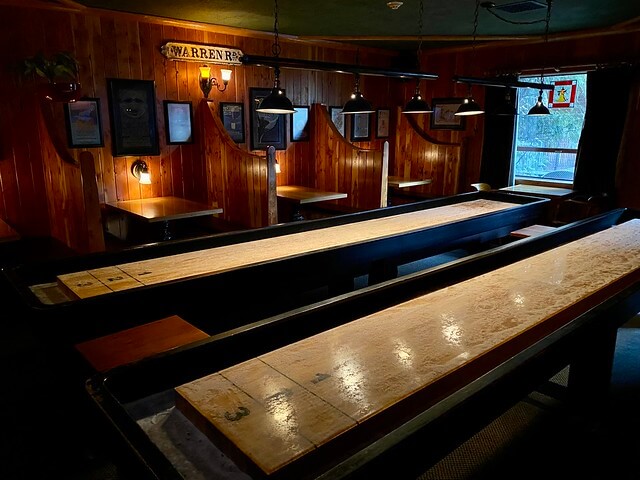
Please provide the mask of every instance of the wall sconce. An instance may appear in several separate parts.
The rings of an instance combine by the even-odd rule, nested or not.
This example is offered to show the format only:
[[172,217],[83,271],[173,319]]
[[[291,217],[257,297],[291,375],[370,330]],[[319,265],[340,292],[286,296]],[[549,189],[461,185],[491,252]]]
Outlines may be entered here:
[[151,180],[150,173],[147,166],[146,162],[141,159],[136,159],[133,163],[131,167],[131,171],[133,176],[137,178],[140,184],[144,184],[147,185],[151,184]]
[[211,69],[208,65],[199,66],[199,84],[205,98],[207,98],[213,86],[217,87],[218,91],[223,92],[225,91],[231,78],[232,71],[228,69],[221,69],[221,77],[223,85],[221,86],[217,79],[211,76]]

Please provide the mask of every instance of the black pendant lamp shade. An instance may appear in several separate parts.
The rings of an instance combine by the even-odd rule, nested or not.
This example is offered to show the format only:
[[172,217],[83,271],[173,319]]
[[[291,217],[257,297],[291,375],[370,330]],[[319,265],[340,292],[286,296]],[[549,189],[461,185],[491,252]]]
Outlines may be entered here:
[[543,92],[540,89],[538,98],[536,104],[529,110],[528,115],[533,116],[537,116],[550,115],[550,111],[544,104],[542,100],[542,96]]
[[359,74],[355,73],[355,87],[354,91],[351,95],[350,99],[344,104],[341,114],[371,113],[375,112],[370,102],[364,98],[363,94],[359,90]]
[[484,113],[484,111],[476,101],[473,98],[470,94],[468,97],[466,97],[455,113],[456,116],[467,116],[476,115]]
[[279,85],[279,70],[276,66],[275,71],[275,77],[274,86],[269,94],[263,98],[256,109],[257,112],[264,113],[284,114],[295,113],[295,109],[293,107],[292,102],[288,99]]
[[403,113],[432,113],[433,109],[429,105],[422,97],[420,93],[419,86],[419,79],[416,83],[416,89],[414,94],[403,110]]
[[[473,98],[471,94],[471,86],[469,83],[467,96],[463,101],[463,102],[458,108],[454,115],[457,116],[469,116],[483,114],[484,110],[480,106]],[[472,41],[471,64],[473,64],[475,59],[475,51],[476,39],[478,24],[478,16],[480,4],[480,0],[476,0],[475,4],[474,19],[473,36]]]

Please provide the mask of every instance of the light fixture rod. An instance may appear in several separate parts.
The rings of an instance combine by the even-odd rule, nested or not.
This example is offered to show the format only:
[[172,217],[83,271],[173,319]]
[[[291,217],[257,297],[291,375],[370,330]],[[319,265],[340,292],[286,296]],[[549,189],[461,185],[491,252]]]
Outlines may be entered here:
[[276,58],[263,56],[245,55],[241,59],[242,63],[246,65],[252,65],[283,68],[325,71],[330,71],[340,73],[347,73],[374,76],[380,76],[398,78],[413,78],[433,80],[438,78],[437,74],[421,72],[409,72],[393,69],[386,69],[356,65],[334,63],[300,59],[284,58]]
[[478,78],[474,77],[452,76],[453,80],[458,83],[499,87],[510,88],[530,88],[546,90],[553,90],[554,86],[549,84],[530,82],[503,80],[495,78]]

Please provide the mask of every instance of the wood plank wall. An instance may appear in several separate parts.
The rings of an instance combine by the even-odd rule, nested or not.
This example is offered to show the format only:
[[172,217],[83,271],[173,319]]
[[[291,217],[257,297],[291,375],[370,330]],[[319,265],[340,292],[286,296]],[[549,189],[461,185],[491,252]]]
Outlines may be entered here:
[[[167,145],[163,116],[163,100],[192,101],[195,110],[202,97],[198,84],[198,63],[168,61],[160,54],[160,45],[170,40],[231,46],[253,55],[271,55],[272,35],[245,36],[229,34],[229,28],[219,32],[212,27],[196,25],[192,27],[159,19],[87,9],[77,12],[56,8],[38,8],[0,5],[0,40],[12,47],[0,50],[0,99],[4,108],[0,120],[0,218],[5,219],[23,235],[52,235],[67,243],[61,222],[76,223],[86,220],[78,218],[63,219],[48,207],[45,184],[51,180],[45,177],[43,164],[46,149],[38,135],[37,110],[40,104],[36,94],[38,80],[22,76],[22,60],[41,51],[48,54],[66,50],[74,53],[81,64],[80,78],[84,95],[100,99],[104,148],[70,149],[69,154],[77,161],[82,150],[91,151],[95,160],[96,182],[100,202],[173,195],[200,201],[219,201],[229,188],[213,192],[207,187],[220,186],[205,176],[205,166],[201,159],[201,140],[187,145]],[[111,147],[112,142],[107,89],[107,78],[154,80],[156,87],[156,105],[161,154],[157,156],[113,157]],[[282,70],[281,83],[296,106],[322,102],[327,105],[342,105],[353,89],[353,75],[295,70]],[[248,93],[250,87],[272,87],[273,81],[272,70],[267,67],[234,67],[232,79],[224,94],[213,89],[210,96],[216,106],[222,101],[243,103],[245,110],[245,128],[247,143],[239,146],[248,152],[250,135]],[[281,35],[282,56],[348,63],[356,62],[356,49],[339,46],[333,47],[290,40]],[[306,184],[314,173],[309,153],[309,142],[290,142],[287,123],[287,150],[276,152],[282,170],[293,176],[296,184]],[[361,79],[361,87],[381,108],[390,106],[391,79],[369,77]],[[394,54],[376,49],[359,48],[360,62],[388,68]],[[141,157],[150,167],[152,185],[140,185],[130,172],[131,163]],[[51,104],[56,132],[50,136],[65,139],[63,104]],[[248,225],[257,225],[255,206],[253,217],[241,220]],[[219,69],[213,65],[213,75],[219,77]],[[75,210],[69,208],[64,214],[75,215]]]
[[[166,144],[163,118],[163,99],[191,101],[196,107],[202,96],[197,83],[197,63],[168,61],[159,53],[159,46],[170,40],[231,46],[253,55],[271,55],[272,38],[268,35],[98,10],[65,11],[65,7],[41,2],[43,7],[4,5],[0,1],[0,38],[7,47],[0,50],[0,173],[0,217],[16,228],[22,236],[59,235],[65,229],[56,222],[81,222],[79,218],[62,219],[48,204],[44,159],[46,152],[38,127],[36,82],[21,75],[21,61],[41,50],[48,54],[63,50],[74,52],[81,63],[81,80],[85,96],[100,98],[104,147],[87,149],[94,157],[99,202],[166,195],[175,195],[197,200],[220,199],[221,192],[208,191],[198,140],[192,145],[171,146]],[[604,31],[550,39],[548,44],[515,42],[498,46],[478,45],[473,60],[468,48],[459,47],[424,53],[420,69],[440,75],[437,80],[420,82],[424,98],[463,97],[467,92],[466,86],[450,81],[453,75],[482,76],[535,70],[541,67],[592,65],[637,60],[640,43],[638,28],[631,28],[626,32]],[[106,78],[155,80],[161,155],[142,158],[151,166],[152,185],[140,186],[130,173],[130,165],[137,157],[112,157]],[[424,130],[439,142],[461,145],[458,157],[447,159],[446,167],[432,168],[429,193],[438,196],[469,191],[469,185],[479,179],[483,131],[483,117],[471,117],[464,131]],[[341,106],[353,89],[353,75],[299,70],[282,70],[282,85],[295,105]],[[407,160],[394,158],[407,144],[408,126],[398,119],[397,111],[413,94],[415,82],[362,76],[361,89],[375,107],[391,109],[390,167],[391,172],[407,171]],[[312,185],[316,174],[311,142],[289,142],[287,149],[276,153],[282,172],[277,179],[278,184]],[[266,67],[234,67],[232,80],[224,94],[213,90],[210,97],[217,105],[220,101],[241,102],[245,105],[245,132],[250,138],[248,92],[250,87],[271,87],[272,71]],[[282,56],[331,62],[356,63],[356,49],[338,44],[304,42],[281,36]],[[394,62],[394,53],[376,49],[359,48],[359,63],[389,68]],[[49,132],[51,137],[64,138],[62,104],[51,105],[58,133]],[[356,143],[358,147],[380,151],[383,140],[372,135],[371,141]],[[474,87],[474,96],[482,103],[484,96],[483,87]],[[69,154],[77,161],[82,150],[72,149]],[[423,170],[409,160],[411,172]],[[371,128],[375,133],[375,121],[372,115]],[[214,75],[219,77],[219,70],[214,66]],[[64,215],[74,215],[72,208]]]

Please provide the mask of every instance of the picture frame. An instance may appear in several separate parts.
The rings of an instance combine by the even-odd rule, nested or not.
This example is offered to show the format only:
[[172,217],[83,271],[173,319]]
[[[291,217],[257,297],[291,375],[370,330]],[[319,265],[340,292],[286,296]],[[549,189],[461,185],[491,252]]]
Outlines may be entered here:
[[192,116],[192,103],[189,101],[183,101],[163,100],[166,136],[166,143],[170,145],[185,144],[193,143]]
[[271,88],[250,87],[249,93],[250,115],[250,150],[260,150],[265,149],[269,146],[274,146],[276,150],[285,150],[287,145],[285,128],[286,116],[281,114],[259,113],[256,110],[261,100],[271,92]]
[[113,156],[156,155],[160,154],[156,114],[155,81],[149,80],[121,79],[107,78],[107,84],[111,129]]
[[307,106],[302,106],[294,105],[295,113],[292,114],[290,125],[290,138],[292,142],[296,142],[309,141],[309,112],[310,108]]
[[100,102],[100,98],[86,98],[86,97],[74,102],[66,103],[64,110],[67,135],[69,148],[78,148],[103,147],[103,139],[101,123]]
[[227,132],[234,141],[236,143],[240,144],[245,143],[244,103],[239,102],[220,102],[220,118]]
[[345,131],[345,117],[341,113],[344,107],[340,106],[331,106],[329,109],[330,116],[332,121],[342,136],[346,138]]
[[371,136],[370,129],[370,113],[357,113],[352,115],[351,122],[351,141],[361,141],[370,140]]
[[385,139],[389,137],[390,127],[390,109],[376,109],[376,138],[381,139]]
[[434,98],[432,100],[433,112],[430,117],[430,128],[434,130],[442,129],[445,130],[464,130],[466,126],[466,118],[463,116],[455,116],[455,113],[464,100],[463,98]]

